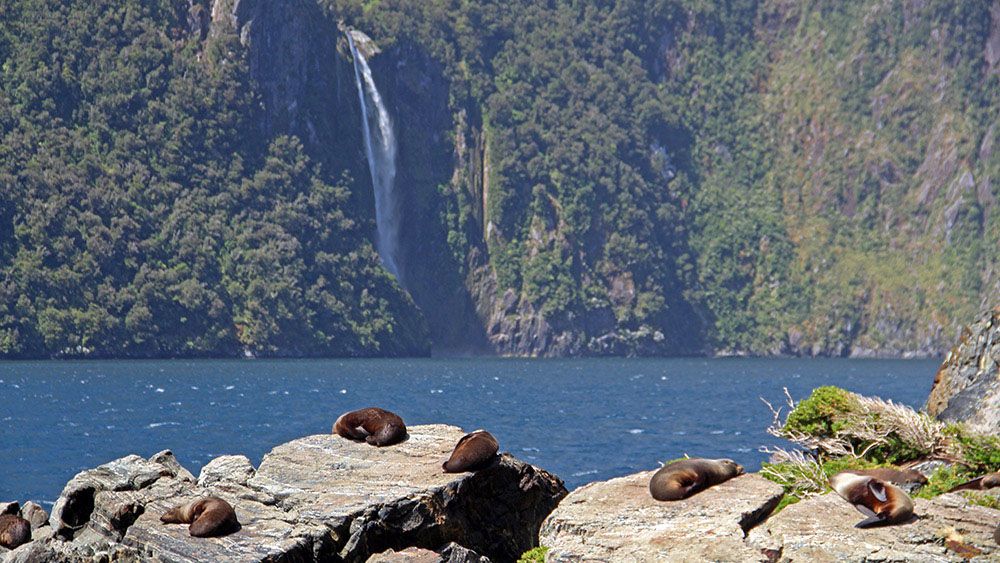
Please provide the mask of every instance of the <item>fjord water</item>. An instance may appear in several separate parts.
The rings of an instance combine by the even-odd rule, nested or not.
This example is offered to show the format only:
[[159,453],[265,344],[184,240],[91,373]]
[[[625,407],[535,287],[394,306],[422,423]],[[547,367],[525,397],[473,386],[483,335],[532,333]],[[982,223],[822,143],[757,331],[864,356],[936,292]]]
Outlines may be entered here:
[[530,360],[469,359],[371,360],[227,360],[0,362],[0,500],[54,502],[65,483],[77,472],[131,453],[147,456],[169,448],[194,475],[213,457],[225,454],[246,454],[256,466],[271,447],[307,434],[328,433],[336,416],[347,410],[376,405],[398,412],[408,424],[450,423],[468,430],[486,428],[499,438],[501,449],[558,474],[571,490],[585,483],[657,467],[658,462],[682,456],[732,457],[753,471],[766,457],[759,446],[780,444],[765,433],[772,416],[760,398],[783,406],[785,386],[796,400],[806,397],[814,387],[831,384],[919,408],[926,399],[938,360],[663,359]]

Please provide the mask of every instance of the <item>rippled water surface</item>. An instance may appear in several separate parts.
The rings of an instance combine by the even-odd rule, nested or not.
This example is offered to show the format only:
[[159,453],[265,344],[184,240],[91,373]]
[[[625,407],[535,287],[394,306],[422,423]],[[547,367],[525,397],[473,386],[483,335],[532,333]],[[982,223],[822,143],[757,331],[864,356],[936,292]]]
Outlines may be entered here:
[[766,457],[758,448],[778,442],[764,432],[772,416],[759,398],[783,405],[785,386],[797,401],[817,386],[831,384],[917,407],[926,401],[938,360],[682,359],[604,360],[429,359],[425,360],[152,361],[0,362],[0,500],[53,502],[65,484],[76,472],[134,452],[145,457],[164,449],[173,450],[182,464],[196,474],[207,461],[221,454],[246,454],[255,464],[275,445],[304,435],[329,432],[335,417],[347,410],[376,405],[398,412],[409,425],[442,422],[472,430],[485,427],[498,437],[502,449],[560,475],[571,489],[588,482],[657,467],[659,461],[687,455],[734,458],[753,471]]

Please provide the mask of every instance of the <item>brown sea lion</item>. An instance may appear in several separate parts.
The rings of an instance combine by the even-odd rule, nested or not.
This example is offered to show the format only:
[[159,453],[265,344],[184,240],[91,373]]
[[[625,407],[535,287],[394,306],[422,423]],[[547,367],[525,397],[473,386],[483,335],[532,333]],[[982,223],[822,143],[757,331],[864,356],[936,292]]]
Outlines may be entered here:
[[843,498],[852,504],[858,511],[868,517],[854,526],[862,528],[878,525],[896,524],[907,521],[913,517],[914,504],[908,495],[900,488],[877,478],[845,471],[835,474],[830,480],[831,487]]
[[189,534],[195,537],[206,537],[227,535],[239,530],[241,526],[231,505],[221,498],[208,496],[200,498],[175,507],[169,510],[161,516],[161,523],[189,523]]
[[704,489],[724,482],[743,473],[743,467],[729,459],[713,459],[693,458],[676,461],[661,468],[654,474],[649,483],[649,490],[654,499],[660,501],[667,501],[684,499]]
[[363,441],[379,447],[391,445],[401,442],[407,437],[406,427],[401,417],[389,411],[375,407],[370,407],[349,412],[340,416],[334,424],[333,432],[343,437],[357,441]]
[[926,485],[928,481],[927,477],[918,471],[910,469],[876,468],[875,469],[855,470],[848,470],[844,472],[871,477],[899,486]]
[[458,441],[449,458],[442,466],[445,473],[458,473],[483,469],[490,465],[497,456],[499,445],[495,437],[485,430],[477,430],[464,436]]
[[30,523],[26,520],[16,515],[10,514],[4,514],[0,516],[0,546],[10,549],[14,549],[23,544],[31,540],[31,530]]
[[955,486],[947,492],[952,492],[964,490],[983,490],[1000,487],[1000,472],[985,475]]

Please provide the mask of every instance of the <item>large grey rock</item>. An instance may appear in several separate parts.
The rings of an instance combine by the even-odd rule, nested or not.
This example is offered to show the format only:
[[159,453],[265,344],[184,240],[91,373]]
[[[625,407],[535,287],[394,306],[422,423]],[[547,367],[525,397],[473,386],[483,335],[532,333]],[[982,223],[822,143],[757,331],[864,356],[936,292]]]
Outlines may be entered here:
[[[992,540],[993,531],[1000,520],[1000,511],[971,504],[962,496],[955,494],[943,495],[932,500],[915,499],[915,512],[919,518],[902,525],[861,529],[853,527],[865,517],[835,493],[828,493],[789,506],[749,532],[747,543],[759,550],[767,550],[781,561],[807,561],[826,562],[849,561],[896,561],[921,562],[963,561],[957,550],[963,545],[980,552],[979,560],[995,560],[1000,558],[1000,548]],[[962,538],[960,542],[947,545],[947,536],[956,531]]]
[[783,495],[781,487],[756,475],[743,475],[680,501],[662,502],[654,500],[649,494],[648,483],[654,472],[648,471],[602,482],[588,484],[572,492],[545,521],[541,531],[541,544],[549,548],[548,561],[753,561],[760,558],[760,552],[743,543],[745,532],[761,521],[776,507]]
[[946,421],[962,421],[981,431],[995,433],[1000,429],[1000,305],[985,313],[974,323],[963,330],[961,341],[948,355],[937,373],[926,407],[927,413]]
[[[537,545],[537,532],[542,520],[566,493],[560,479],[505,454],[496,466],[474,474],[445,475],[439,466],[464,432],[454,426],[411,426],[409,439],[396,447],[377,448],[331,435],[309,436],[274,448],[256,471],[244,456],[222,456],[206,465],[197,481],[165,451],[148,460],[132,455],[78,474],[67,484],[50,517],[53,533],[6,555],[8,561],[305,561],[328,560],[364,561],[374,553],[413,546],[440,551],[443,561],[481,561],[475,551],[504,562]],[[158,520],[167,509],[205,495],[216,495],[232,503],[242,527],[238,532],[221,538],[190,538],[186,525],[165,525]]]
[[20,510],[20,516],[29,522],[33,531],[38,529],[48,523],[48,514],[41,506],[29,500]]

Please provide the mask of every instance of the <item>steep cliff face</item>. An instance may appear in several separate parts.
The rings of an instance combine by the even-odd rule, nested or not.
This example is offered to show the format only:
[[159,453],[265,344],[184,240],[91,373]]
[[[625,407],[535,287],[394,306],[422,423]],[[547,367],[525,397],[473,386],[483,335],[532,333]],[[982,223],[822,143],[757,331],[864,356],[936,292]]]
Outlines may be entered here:
[[[684,1],[580,11],[515,3],[510,19],[486,5],[442,12],[438,5],[402,2],[391,11],[350,1],[297,1],[291,10],[252,0],[218,0],[212,7],[213,25],[235,25],[261,89],[262,131],[295,133],[327,171],[350,170],[357,213],[373,233],[371,183],[366,172],[348,53],[336,23],[340,19],[369,33],[384,50],[369,61],[399,131],[398,187],[403,203],[400,280],[426,317],[437,351],[526,355],[729,353],[825,356],[934,355],[946,349],[962,318],[998,291],[996,245],[1000,243],[995,119],[1000,2],[974,2],[953,11],[937,3],[845,3],[823,8],[778,1],[719,3],[717,11]],[[602,32],[556,57],[542,46],[567,17]]]

